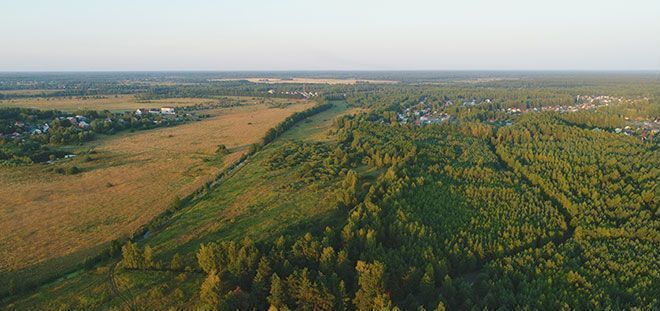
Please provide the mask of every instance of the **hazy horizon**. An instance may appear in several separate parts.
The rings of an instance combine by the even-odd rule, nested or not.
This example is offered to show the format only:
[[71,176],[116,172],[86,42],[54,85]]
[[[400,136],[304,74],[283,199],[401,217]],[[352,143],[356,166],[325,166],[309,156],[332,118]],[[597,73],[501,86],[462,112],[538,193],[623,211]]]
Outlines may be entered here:
[[0,72],[23,72],[202,71],[215,72],[260,71],[523,71],[660,71],[660,2],[647,0],[627,1],[571,1],[535,2],[511,0],[497,2],[476,0],[457,3],[442,3],[431,1],[338,1],[319,3],[292,0],[273,2],[255,0],[226,3],[202,0],[192,1],[142,1],[135,3],[126,0],[90,3],[82,0],[59,1],[29,0],[0,4],[2,14]]

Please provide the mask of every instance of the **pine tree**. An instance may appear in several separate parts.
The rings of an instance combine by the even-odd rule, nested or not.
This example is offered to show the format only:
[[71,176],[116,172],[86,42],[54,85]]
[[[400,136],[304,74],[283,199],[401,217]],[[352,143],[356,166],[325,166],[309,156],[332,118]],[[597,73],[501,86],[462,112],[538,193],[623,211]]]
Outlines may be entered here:
[[251,294],[251,300],[253,305],[258,309],[263,309],[267,306],[263,303],[266,301],[266,297],[268,293],[269,285],[270,287],[269,281],[273,273],[269,263],[266,257],[262,257],[259,262],[257,269],[257,271],[252,283]]
[[177,252],[173,257],[170,264],[170,269],[173,270],[179,270],[183,269],[183,261],[181,257]]
[[285,308],[287,304],[287,294],[285,285],[276,273],[274,273],[271,278],[271,282],[270,293],[267,299],[271,307],[275,307],[276,309],[281,310]]
[[141,253],[136,244],[128,240],[128,243],[122,247],[122,258],[123,256],[122,262],[125,267],[131,269],[136,269],[141,268],[144,261]]
[[144,256],[143,254],[144,262],[144,267],[148,268],[152,268],[156,265],[155,264],[153,260],[153,252],[152,248],[148,245],[147,245],[144,250]]
[[216,245],[211,243],[207,245],[202,244],[199,249],[196,255],[200,268],[207,273],[209,273],[212,271],[218,271],[218,265],[216,253],[215,251]]
[[206,307],[212,310],[218,310],[220,303],[221,288],[220,279],[216,271],[214,270],[209,273],[207,277],[202,284],[200,288],[200,300],[204,305]]
[[371,264],[363,261],[358,261],[356,267],[358,274],[358,284],[359,288],[355,295],[353,302],[357,310],[374,310],[377,302],[381,306],[387,305],[388,298],[385,295],[384,280],[384,265],[378,261]]

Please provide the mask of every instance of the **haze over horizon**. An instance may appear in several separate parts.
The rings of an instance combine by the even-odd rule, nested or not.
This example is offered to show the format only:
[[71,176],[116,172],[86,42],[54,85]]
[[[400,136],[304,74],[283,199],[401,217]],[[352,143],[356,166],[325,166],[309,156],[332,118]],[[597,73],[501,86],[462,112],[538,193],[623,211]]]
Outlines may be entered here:
[[475,0],[458,3],[427,1],[336,1],[323,3],[293,0],[273,2],[253,0],[220,3],[206,0],[186,1],[94,1],[71,0],[63,1],[29,0],[0,4],[0,38],[4,39],[0,53],[0,71],[176,71],[367,70],[598,70],[660,70],[660,2],[648,0],[618,1],[557,1],[537,2],[510,0],[498,2]]

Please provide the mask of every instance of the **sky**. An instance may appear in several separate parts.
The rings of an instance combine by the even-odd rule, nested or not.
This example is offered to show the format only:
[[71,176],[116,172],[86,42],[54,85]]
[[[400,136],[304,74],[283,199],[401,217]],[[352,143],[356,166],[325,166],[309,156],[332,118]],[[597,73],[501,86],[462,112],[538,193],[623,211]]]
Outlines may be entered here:
[[404,0],[398,1],[376,0],[234,0],[175,0],[0,0],[0,71],[87,71],[214,70],[223,71],[246,70],[660,70],[660,0],[556,0],[552,1],[484,0]]

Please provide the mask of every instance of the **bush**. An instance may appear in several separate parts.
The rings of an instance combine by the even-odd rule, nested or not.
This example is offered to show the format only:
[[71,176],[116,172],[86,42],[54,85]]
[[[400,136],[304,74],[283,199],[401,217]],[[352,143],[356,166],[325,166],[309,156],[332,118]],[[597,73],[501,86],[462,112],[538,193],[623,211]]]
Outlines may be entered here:
[[73,175],[77,174],[81,172],[81,169],[76,166],[72,166],[68,168],[67,167],[66,174],[69,175]]

